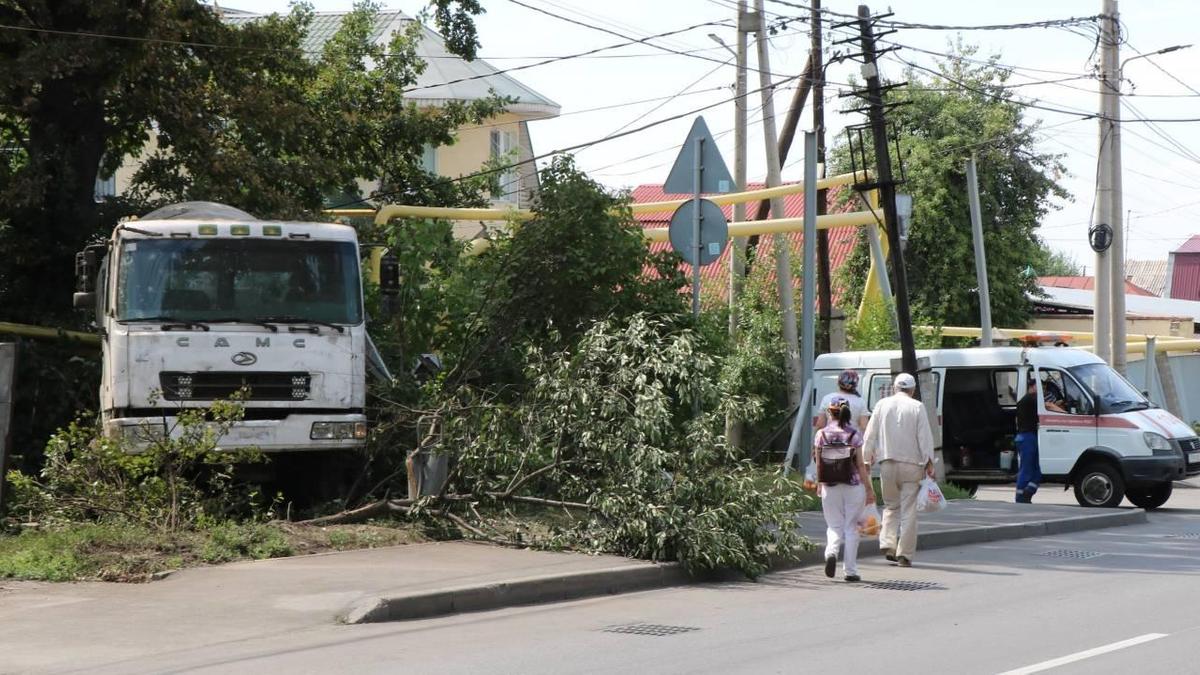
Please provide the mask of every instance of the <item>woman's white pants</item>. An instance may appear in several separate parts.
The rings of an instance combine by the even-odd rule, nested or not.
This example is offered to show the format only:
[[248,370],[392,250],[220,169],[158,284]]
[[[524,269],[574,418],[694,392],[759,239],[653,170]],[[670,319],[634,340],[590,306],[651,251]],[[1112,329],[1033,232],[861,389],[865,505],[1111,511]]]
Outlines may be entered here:
[[865,487],[860,485],[837,484],[839,485],[822,485],[823,492],[822,507],[827,527],[827,543],[824,557],[837,556],[839,547],[843,547],[842,559],[844,574],[849,575],[857,575],[857,555],[860,536],[858,530],[858,521],[865,506]]

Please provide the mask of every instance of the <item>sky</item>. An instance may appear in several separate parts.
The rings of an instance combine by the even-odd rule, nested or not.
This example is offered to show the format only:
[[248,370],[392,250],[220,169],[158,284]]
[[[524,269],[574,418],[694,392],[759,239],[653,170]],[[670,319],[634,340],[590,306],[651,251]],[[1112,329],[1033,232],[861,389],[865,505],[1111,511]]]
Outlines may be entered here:
[[[732,47],[736,41],[734,0],[520,0],[524,3],[637,39],[712,21],[729,20],[729,26],[705,26],[651,42],[695,55],[682,57],[643,43],[521,70],[511,75],[559,104],[562,116],[529,124],[536,155],[604,137],[617,131],[682,114],[681,119],[576,151],[577,164],[596,180],[615,188],[663,182],[699,107],[715,106],[701,112],[732,171],[734,109],[730,102],[735,72],[731,54],[709,37],[712,32]],[[1200,122],[1132,122],[1133,110],[1123,109],[1122,153],[1128,260],[1160,260],[1191,235],[1200,233]],[[880,61],[884,77],[901,78],[906,61],[932,68],[935,57],[915,49],[944,52],[957,36],[1014,69],[1010,84],[1056,81],[1019,87],[1022,100],[1057,109],[1093,113],[1099,106],[1098,82],[1094,78],[1093,37],[1055,28],[956,31],[905,29],[886,38],[906,47]],[[1041,236],[1050,246],[1090,269],[1095,257],[1086,243],[1096,177],[1098,121],[1056,112],[1026,108],[1026,120],[1043,122],[1037,149],[1061,155],[1068,174],[1059,181],[1073,197],[1058,201],[1042,223]],[[622,42],[624,38],[538,13],[511,0],[481,0],[487,13],[477,18],[482,57],[501,70]],[[1200,44],[1171,53],[1129,60],[1123,70],[1125,99],[1144,119],[1200,118]],[[1102,0],[1007,0],[1003,2],[952,2],[948,0],[893,0],[894,21],[961,26],[1020,23],[1099,14]],[[1200,24],[1200,3],[1189,0],[1125,0],[1119,8],[1127,35],[1120,59],[1196,41],[1195,26]],[[769,40],[770,70],[776,81],[795,77],[803,69],[809,46],[807,12],[770,0],[766,2],[767,15],[775,20],[802,15]],[[840,91],[859,65],[848,61],[827,69],[826,126],[830,145],[845,125],[863,122],[862,116],[838,114]],[[750,71],[749,179],[763,181],[766,173],[757,72]],[[288,11],[288,0],[228,0],[220,5],[257,12]],[[802,179],[802,154],[795,150],[782,172],[785,180]],[[781,122],[793,92],[790,81],[775,94],[775,111]],[[391,0],[384,5],[415,16],[426,3],[421,0]],[[353,0],[312,0],[315,10],[348,10]],[[824,0],[824,9],[854,14],[858,3]],[[807,106],[800,130],[812,129]]]

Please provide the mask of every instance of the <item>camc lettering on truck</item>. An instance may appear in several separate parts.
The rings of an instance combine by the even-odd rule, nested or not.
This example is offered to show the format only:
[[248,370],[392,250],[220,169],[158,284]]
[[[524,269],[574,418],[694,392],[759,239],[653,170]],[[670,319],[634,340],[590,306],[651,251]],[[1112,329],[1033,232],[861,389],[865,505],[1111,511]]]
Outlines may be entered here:
[[[231,344],[226,337],[219,337],[214,341],[213,348],[231,348]],[[255,338],[255,347],[260,348],[267,348],[271,347],[271,341],[269,337]],[[192,346],[190,337],[180,337],[176,339],[176,346],[184,348],[189,348]],[[292,341],[292,347],[302,349],[307,347],[306,338],[297,338]]]

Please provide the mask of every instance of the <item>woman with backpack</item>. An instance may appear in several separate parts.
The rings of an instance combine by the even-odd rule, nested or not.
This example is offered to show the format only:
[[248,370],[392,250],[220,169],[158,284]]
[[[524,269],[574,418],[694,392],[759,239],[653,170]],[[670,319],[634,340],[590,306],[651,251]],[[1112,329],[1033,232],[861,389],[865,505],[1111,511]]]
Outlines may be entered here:
[[857,556],[859,537],[858,522],[865,507],[876,502],[869,472],[863,460],[861,433],[853,426],[850,402],[845,397],[833,396],[828,405],[828,423],[816,433],[814,440],[813,460],[817,468],[817,479],[821,487],[822,507],[827,526],[827,543],[825,553],[825,575],[832,578],[836,572],[838,547],[843,546],[843,566],[846,582],[860,581],[857,568]]

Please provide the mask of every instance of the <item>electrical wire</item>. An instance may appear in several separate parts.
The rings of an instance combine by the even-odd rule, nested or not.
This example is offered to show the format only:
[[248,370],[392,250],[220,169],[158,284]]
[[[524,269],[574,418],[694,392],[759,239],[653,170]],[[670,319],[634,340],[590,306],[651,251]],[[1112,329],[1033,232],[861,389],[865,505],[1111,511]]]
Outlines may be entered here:
[[[533,156],[505,166],[482,170],[452,178],[446,178],[433,184],[449,184],[471,179],[510,171],[519,166],[557,155],[636,134],[655,127],[733,102],[737,99],[737,95],[725,99],[664,118],[606,137],[576,144]],[[354,200],[330,207],[327,209],[339,209],[398,194],[403,194],[404,190],[397,190]],[[747,96],[797,80],[806,76],[802,73],[776,82],[768,87],[762,87],[745,92]]]

